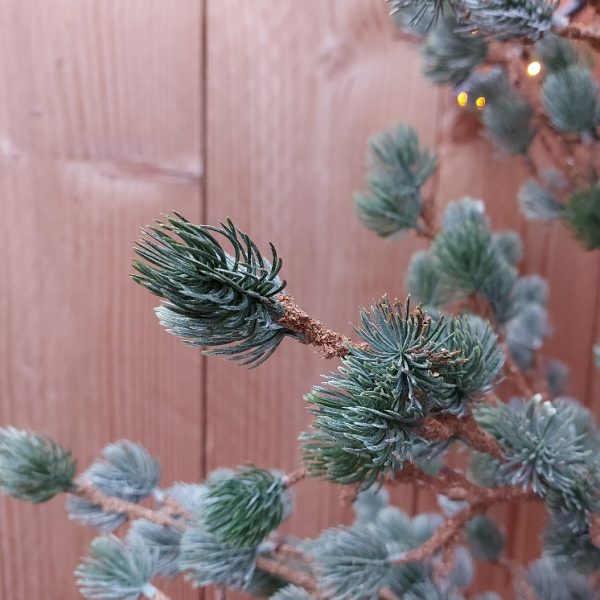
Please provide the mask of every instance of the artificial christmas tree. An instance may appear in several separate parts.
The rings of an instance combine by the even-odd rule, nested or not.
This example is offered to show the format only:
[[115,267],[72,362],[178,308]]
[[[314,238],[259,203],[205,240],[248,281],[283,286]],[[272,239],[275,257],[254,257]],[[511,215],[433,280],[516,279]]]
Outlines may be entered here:
[[[516,232],[492,230],[483,202],[466,197],[450,204],[441,216],[422,188],[435,171],[435,156],[420,148],[417,134],[407,125],[397,125],[373,138],[366,189],[355,196],[358,215],[367,227],[383,237],[396,238],[412,230],[429,241],[429,248],[414,255],[405,278],[412,298],[399,302],[384,298],[360,313],[355,340],[330,330],[303,311],[285,291],[281,260],[272,245],[267,255],[229,220],[219,226],[195,225],[176,213],[148,228],[138,246],[135,280],[161,299],[157,314],[162,325],[188,343],[256,368],[288,337],[315,348],[326,359],[341,360],[341,366],[305,396],[314,417],[311,430],[301,436],[303,466],[288,474],[255,467],[216,470],[203,483],[180,483],[160,488],[160,465],[141,445],[122,440],[105,448],[102,457],[76,478],[76,461],[67,449],[34,433],[8,428],[0,430],[0,490],[17,498],[39,503],[65,491],[70,517],[102,531],[76,573],[81,591],[87,598],[164,598],[154,578],[184,575],[195,585],[209,585],[288,600],[316,597],[353,598],[461,599],[467,595],[476,560],[499,562],[511,572],[519,599],[595,598],[591,575],[600,568],[598,431],[588,410],[561,394],[562,368],[539,360],[539,350],[548,331],[547,284],[540,276],[518,273],[523,246]],[[535,218],[561,218],[590,249],[599,246],[597,176],[598,91],[584,57],[562,37],[598,43],[593,29],[567,23],[554,4],[525,2],[394,3],[399,22],[413,31],[426,27],[426,73],[436,82],[455,85],[458,103],[480,112],[489,137],[505,151],[522,155],[537,179],[524,183],[519,200],[526,214]],[[345,485],[357,513],[353,525],[329,529],[312,541],[280,537],[276,530],[293,508],[293,487],[309,476]],[[552,518],[544,535],[544,556],[529,567],[515,565],[504,554],[503,532],[486,514],[492,506],[526,500],[543,503]],[[438,492],[441,514],[409,516],[389,504],[386,486],[409,482]],[[572,153],[549,173],[537,164],[530,148],[544,134],[550,148],[566,148]],[[531,81],[540,74],[544,82],[531,87],[540,102],[530,103],[512,73],[519,67]],[[491,66],[486,62],[500,50],[506,57]],[[460,466],[448,466],[459,448],[462,452]],[[540,60],[540,72],[534,74],[532,51]],[[111,533],[127,523],[122,538]],[[139,502],[151,497],[154,509]],[[478,598],[496,598],[492,591]]]

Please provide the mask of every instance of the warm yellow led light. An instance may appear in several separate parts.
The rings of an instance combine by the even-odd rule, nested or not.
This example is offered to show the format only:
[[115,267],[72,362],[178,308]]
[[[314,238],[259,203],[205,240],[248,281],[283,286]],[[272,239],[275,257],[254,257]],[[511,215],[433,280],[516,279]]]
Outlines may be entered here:
[[542,67],[540,62],[538,61],[531,61],[527,66],[526,71],[528,76],[533,77],[534,77],[540,74],[541,70]]
[[480,96],[475,100],[475,104],[477,108],[481,109],[485,106],[486,102],[486,98],[482,96]]
[[468,102],[468,95],[466,91],[462,91],[458,93],[456,100],[458,105],[462,107],[466,106]]

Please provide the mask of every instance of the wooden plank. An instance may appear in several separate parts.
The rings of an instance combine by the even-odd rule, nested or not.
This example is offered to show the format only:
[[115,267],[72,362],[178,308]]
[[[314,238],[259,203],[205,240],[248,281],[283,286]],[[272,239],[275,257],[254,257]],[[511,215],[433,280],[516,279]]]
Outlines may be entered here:
[[[162,460],[164,482],[201,479],[203,406],[200,357],[163,332],[151,311],[156,301],[129,280],[132,241],[139,236],[139,227],[172,207],[199,219],[201,210],[201,4],[195,0],[173,3],[163,0],[84,2],[13,0],[0,4],[0,192],[2,207],[0,269],[0,360],[7,376],[0,378],[0,423],[40,430],[71,446],[85,468],[107,442],[124,437],[140,441]],[[93,533],[67,520],[62,499],[35,507],[0,498],[0,597],[79,599],[72,572]],[[200,593],[181,583],[168,588],[176,598],[198,598]]]
[[[229,215],[263,246],[273,240],[284,260],[283,276],[289,281],[289,291],[303,308],[333,328],[351,334],[350,322],[357,322],[358,310],[387,292],[393,297],[404,295],[403,274],[412,252],[422,243],[411,237],[399,243],[383,242],[361,226],[353,210],[352,193],[364,184],[367,137],[398,120],[409,121],[419,130],[424,146],[434,142],[437,93],[420,74],[420,60],[415,50],[395,40],[385,3],[365,0],[306,1],[300,8],[294,0],[241,2],[215,0],[208,2],[207,182],[208,220],[214,223]],[[251,462],[271,468],[292,469],[299,464],[297,435],[308,427],[311,419],[302,396],[320,381],[320,374],[338,366],[324,363],[312,350],[287,340],[269,362],[250,372],[216,358],[208,361],[207,426],[208,466],[213,467]],[[316,535],[323,527],[350,520],[350,512],[339,507],[339,489],[322,482],[307,482],[298,486],[296,510],[285,529],[300,535]],[[412,488],[401,489],[396,501],[409,510],[413,504]]]

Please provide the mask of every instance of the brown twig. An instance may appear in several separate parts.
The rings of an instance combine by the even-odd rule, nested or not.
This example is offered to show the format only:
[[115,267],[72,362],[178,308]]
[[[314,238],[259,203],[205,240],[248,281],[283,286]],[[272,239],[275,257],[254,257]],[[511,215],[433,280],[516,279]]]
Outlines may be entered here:
[[86,481],[82,481],[77,483],[73,489],[69,492],[73,495],[84,499],[100,507],[107,512],[126,514],[130,518],[138,518],[147,520],[161,526],[174,528],[183,531],[186,527],[184,522],[175,519],[168,514],[159,510],[153,510],[144,506],[104,494],[98,490],[90,483]]
[[328,329],[319,321],[314,319],[299,307],[289,295],[282,294],[278,298],[278,302],[282,304],[285,309],[285,313],[282,317],[278,319],[278,322],[291,330],[300,334],[305,343],[313,345],[322,356],[328,359],[338,357],[344,358],[348,353],[348,345],[352,343],[348,337]]
[[519,499],[532,498],[532,493],[516,488],[498,488],[492,489],[480,488],[481,492],[474,495],[467,507],[446,519],[435,531],[433,535],[425,542],[416,548],[404,553],[393,561],[398,564],[404,564],[409,562],[426,561],[430,559],[439,552],[452,545],[466,524],[474,517],[485,512],[493,505]]
[[571,23],[563,27],[558,27],[553,30],[558,35],[570,39],[583,41],[587,43],[595,50],[600,50],[600,28],[580,23]]
[[429,560],[436,554],[452,544],[463,528],[473,517],[480,513],[484,512],[487,508],[486,504],[480,503],[472,503],[468,507],[448,518],[439,526],[428,540],[416,548],[404,553],[393,561],[398,564],[404,564],[410,562],[420,562]]
[[318,589],[315,579],[308,573],[294,569],[283,563],[275,559],[263,557],[258,557],[256,564],[258,569],[281,578],[293,584],[303,588],[312,594],[317,594]]
[[283,477],[283,482],[285,487],[288,488],[305,479],[307,475],[307,469],[303,467],[295,470],[288,474]]
[[427,439],[433,441],[441,441],[446,440],[452,437],[460,438],[466,442],[473,448],[481,452],[489,454],[495,458],[502,460],[504,454],[501,445],[488,433],[482,428],[478,424],[470,414],[463,417],[459,417],[449,414],[431,416],[424,419],[423,425],[421,431],[421,435]]
[[195,518],[178,502],[173,498],[167,495],[164,499],[160,508],[161,511],[172,517],[182,517],[190,521]]

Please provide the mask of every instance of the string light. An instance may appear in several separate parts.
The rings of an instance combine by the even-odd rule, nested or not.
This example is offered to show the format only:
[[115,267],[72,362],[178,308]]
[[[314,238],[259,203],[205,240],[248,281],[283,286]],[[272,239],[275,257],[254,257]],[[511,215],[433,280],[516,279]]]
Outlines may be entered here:
[[466,91],[463,91],[459,92],[456,99],[457,103],[460,107],[464,107],[467,105],[468,101],[468,94]]
[[542,67],[540,62],[538,61],[533,61],[528,64],[526,68],[526,72],[529,77],[534,77],[540,74],[541,70]]
[[475,104],[478,109],[482,109],[485,105],[486,103],[486,99],[484,96],[480,96],[476,98],[475,103]]

